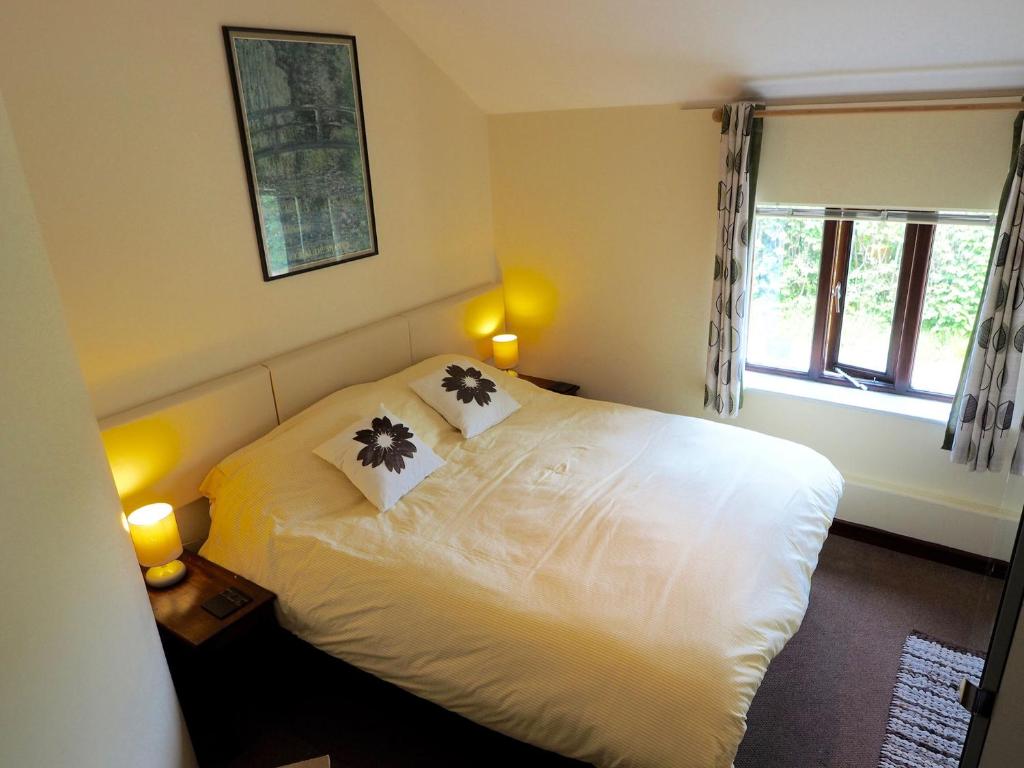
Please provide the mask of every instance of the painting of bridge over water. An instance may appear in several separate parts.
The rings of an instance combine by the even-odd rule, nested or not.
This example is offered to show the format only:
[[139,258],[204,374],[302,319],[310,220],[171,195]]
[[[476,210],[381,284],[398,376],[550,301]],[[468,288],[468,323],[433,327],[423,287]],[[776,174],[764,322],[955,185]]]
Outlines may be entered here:
[[265,281],[369,256],[378,253],[356,51],[355,37],[224,27],[225,37]]

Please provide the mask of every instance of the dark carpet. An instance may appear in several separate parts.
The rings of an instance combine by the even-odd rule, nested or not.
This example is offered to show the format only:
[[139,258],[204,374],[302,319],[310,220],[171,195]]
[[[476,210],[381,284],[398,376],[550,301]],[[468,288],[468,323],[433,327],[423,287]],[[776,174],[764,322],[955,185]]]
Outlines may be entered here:
[[902,647],[908,634],[915,629],[959,646],[986,649],[1003,582],[991,578],[837,536],[828,537],[813,582],[809,609],[801,629],[773,662],[748,714],[748,729],[734,768],[877,768]]
[[880,768],[957,768],[965,743],[970,717],[969,711],[960,705],[958,691],[961,681],[966,677],[977,686],[984,666],[984,657],[976,652],[951,646],[915,631],[909,635],[903,649],[881,754]]
[[[751,707],[747,732],[734,768],[877,768],[903,642],[914,628],[960,646],[985,649],[1001,591],[1000,581],[833,535],[826,542],[813,583],[810,606],[802,628],[773,663]],[[242,697],[223,702],[221,727],[234,733],[234,757],[203,761],[204,767],[269,768],[329,753],[335,766],[370,768],[505,766],[569,767],[581,764],[501,736],[336,661],[289,637],[283,637],[258,661],[258,672]]]

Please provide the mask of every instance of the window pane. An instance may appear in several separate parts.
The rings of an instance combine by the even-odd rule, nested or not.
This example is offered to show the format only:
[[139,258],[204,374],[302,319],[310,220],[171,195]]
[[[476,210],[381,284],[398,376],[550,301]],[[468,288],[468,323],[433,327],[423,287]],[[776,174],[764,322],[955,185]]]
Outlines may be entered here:
[[806,372],[809,367],[824,224],[823,220],[780,217],[758,217],[755,224],[752,289],[747,356],[749,363],[790,370]]
[[856,221],[854,225],[838,356],[838,363],[884,373],[887,368],[892,322],[895,308],[905,228],[903,223]]
[[915,389],[952,395],[956,389],[980,300],[995,228],[988,226],[939,224],[934,234],[920,331],[910,385]]

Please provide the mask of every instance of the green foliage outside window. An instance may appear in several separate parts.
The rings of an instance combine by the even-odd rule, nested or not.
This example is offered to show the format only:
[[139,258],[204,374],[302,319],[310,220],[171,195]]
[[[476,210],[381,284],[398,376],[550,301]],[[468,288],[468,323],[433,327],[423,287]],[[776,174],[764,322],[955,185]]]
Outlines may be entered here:
[[968,336],[972,330],[981,296],[993,238],[993,229],[989,227],[962,225],[939,225],[933,242],[926,298],[922,319],[922,330],[934,332],[940,339],[947,340]]
[[823,220],[771,217],[759,217],[757,222],[753,287],[753,300],[767,299],[778,305],[780,311],[787,317],[814,315],[818,286],[823,230]]
[[[971,333],[983,285],[993,234],[991,227],[964,225],[941,225],[936,229],[928,281],[927,295],[922,318],[922,331],[934,333],[941,340],[959,339]],[[753,300],[770,299],[785,317],[804,317],[814,313],[818,286],[823,225],[821,220],[780,217],[760,217],[757,222]],[[852,284],[849,291],[852,303],[847,311],[874,318],[887,326],[892,320],[893,300],[891,290],[898,278],[902,247],[889,242],[879,242],[878,233],[856,226],[850,275],[858,280],[857,291]]]

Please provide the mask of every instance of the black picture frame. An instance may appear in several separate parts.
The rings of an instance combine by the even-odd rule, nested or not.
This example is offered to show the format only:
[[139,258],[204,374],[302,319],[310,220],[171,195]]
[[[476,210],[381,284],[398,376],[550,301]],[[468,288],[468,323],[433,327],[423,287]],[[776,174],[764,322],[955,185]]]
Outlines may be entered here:
[[[264,281],[271,281],[365,258],[379,253],[356,41],[355,36],[246,27],[222,26],[223,36]],[[296,99],[296,91],[337,96],[338,100],[321,104],[305,99],[298,103],[249,109],[245,87],[268,70],[266,62],[250,63],[268,52],[268,46],[248,47],[242,64],[235,42],[240,40],[273,43],[275,82],[263,83],[256,93]],[[330,60],[327,49],[317,50],[305,46],[320,44],[348,49],[348,79],[335,72],[336,79],[328,78],[328,69],[344,70],[345,59]],[[315,79],[310,79],[309,66],[287,70],[277,65],[283,56],[290,62],[303,56],[313,64]],[[355,243],[339,239],[339,233],[354,235]],[[289,81],[284,88],[280,78]]]

